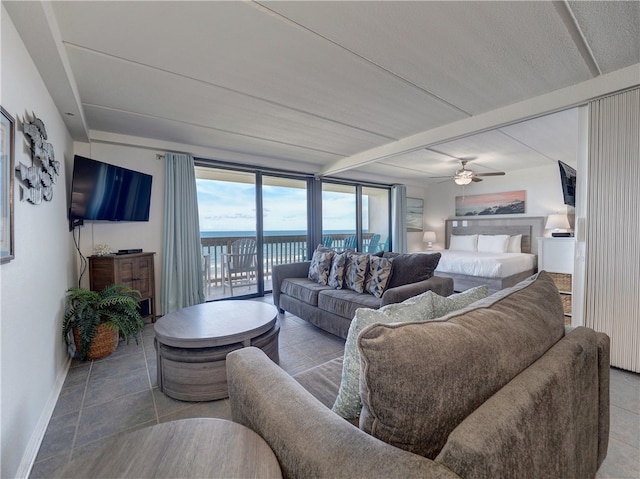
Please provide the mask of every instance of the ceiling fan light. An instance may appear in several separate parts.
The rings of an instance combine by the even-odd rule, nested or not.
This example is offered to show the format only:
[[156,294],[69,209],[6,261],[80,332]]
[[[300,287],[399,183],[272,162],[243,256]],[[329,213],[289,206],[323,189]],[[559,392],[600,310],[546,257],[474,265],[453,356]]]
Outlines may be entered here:
[[470,176],[459,176],[461,177],[456,177],[454,180],[457,185],[466,185],[470,183],[471,183],[472,180]]

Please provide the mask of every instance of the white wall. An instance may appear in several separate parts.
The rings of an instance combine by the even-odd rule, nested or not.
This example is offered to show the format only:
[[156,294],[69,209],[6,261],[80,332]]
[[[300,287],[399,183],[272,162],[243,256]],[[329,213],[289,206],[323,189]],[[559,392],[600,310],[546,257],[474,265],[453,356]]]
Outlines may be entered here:
[[[556,162],[550,160],[548,165],[510,172],[502,177],[489,177],[478,183],[472,183],[463,187],[449,181],[427,187],[424,196],[425,200],[424,215],[424,230],[435,231],[437,236],[435,247],[444,248],[444,220],[455,217],[455,196],[483,194],[522,190],[526,190],[526,197],[525,216],[545,216],[555,213],[567,213],[567,208],[564,204],[558,166]],[[426,245],[422,244],[421,240],[410,242],[410,251],[424,250]],[[523,215],[505,215],[504,217],[517,216]]]
[[[49,142],[53,144],[55,156],[64,166],[54,188],[52,201],[44,201],[39,205],[21,202],[17,179],[14,187],[15,259],[0,266],[1,300],[0,312],[1,450],[0,476],[6,478],[25,476],[34,459],[68,366],[68,358],[61,334],[65,292],[76,280],[73,266],[75,257],[66,217],[67,201],[67,166],[73,159],[73,143],[64,123],[3,5],[1,15],[1,63],[2,79],[0,103],[16,119],[33,112],[44,122]],[[15,128],[16,150],[15,161],[31,166],[30,154],[23,133]]]
[[[85,257],[92,255],[96,244],[108,244],[114,252],[123,249],[141,248],[146,252],[155,252],[154,262],[156,291],[156,311],[159,311],[160,302],[159,298],[162,261],[162,231],[164,204],[164,159],[158,160],[157,155],[160,151],[95,142],[90,144],[82,143],[75,143],[75,154],[145,173],[152,175],[152,192],[149,218],[149,222],[85,222],[84,226],[79,227],[80,239],[80,249]],[[89,287],[89,274],[88,269],[81,279],[83,287]]]

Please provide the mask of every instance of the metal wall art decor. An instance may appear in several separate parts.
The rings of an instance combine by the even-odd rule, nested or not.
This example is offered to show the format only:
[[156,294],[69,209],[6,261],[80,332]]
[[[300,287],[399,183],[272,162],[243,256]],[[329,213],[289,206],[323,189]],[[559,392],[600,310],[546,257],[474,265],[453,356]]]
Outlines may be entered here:
[[29,139],[32,159],[32,166],[27,166],[21,163],[15,168],[21,181],[20,189],[22,201],[26,200],[36,205],[43,201],[51,201],[53,194],[53,185],[60,172],[60,162],[55,160],[53,145],[45,141],[48,136],[43,122],[32,113],[32,120],[25,117],[22,123],[22,130],[25,136]]
[[14,119],[0,105],[0,208],[1,212],[0,229],[0,263],[5,263],[11,261],[14,257],[13,197],[14,161]]

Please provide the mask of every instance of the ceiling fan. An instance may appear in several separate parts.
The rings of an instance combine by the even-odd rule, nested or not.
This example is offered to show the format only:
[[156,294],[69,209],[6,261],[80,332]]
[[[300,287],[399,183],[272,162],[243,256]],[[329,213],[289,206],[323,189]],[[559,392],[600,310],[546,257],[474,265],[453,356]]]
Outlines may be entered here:
[[466,168],[467,163],[472,160],[466,159],[460,159],[462,168],[455,172],[454,176],[450,177],[441,177],[444,178],[453,178],[455,183],[459,185],[466,185],[472,182],[478,182],[483,181],[481,177],[490,176],[501,176],[505,175],[505,172],[499,172],[477,173],[470,169]]

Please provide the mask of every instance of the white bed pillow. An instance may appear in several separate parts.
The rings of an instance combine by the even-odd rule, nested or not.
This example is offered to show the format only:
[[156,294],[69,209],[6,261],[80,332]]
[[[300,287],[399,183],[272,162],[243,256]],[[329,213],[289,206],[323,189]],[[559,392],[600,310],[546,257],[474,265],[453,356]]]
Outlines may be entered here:
[[472,235],[451,235],[450,239],[449,248],[450,250],[465,251],[470,251],[474,252],[477,251],[478,241],[478,237],[477,233]]
[[478,236],[477,248],[477,252],[499,253],[503,253],[507,252],[507,250],[509,239],[509,235],[482,235],[482,234]]
[[513,235],[509,237],[509,240],[507,249],[507,253],[521,253],[521,246],[522,234],[518,234],[520,235]]

